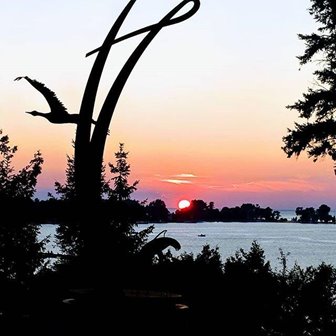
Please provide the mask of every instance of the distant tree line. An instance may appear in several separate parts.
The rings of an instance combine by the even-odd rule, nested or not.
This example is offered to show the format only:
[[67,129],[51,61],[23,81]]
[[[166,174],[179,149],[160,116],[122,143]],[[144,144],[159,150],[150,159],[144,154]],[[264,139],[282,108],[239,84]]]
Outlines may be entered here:
[[[224,207],[220,209],[214,207],[214,202],[207,203],[202,200],[192,200],[189,207],[170,212],[163,200],[159,199],[150,202],[131,199],[127,199],[119,203],[119,208],[122,204],[123,210],[127,209],[127,218],[134,222],[143,223],[188,222],[198,222],[202,221],[211,222],[285,222],[290,221],[304,223],[335,223],[335,216],[330,214],[331,208],[325,204],[316,209],[312,207],[297,207],[295,211],[295,216],[291,219],[283,218],[278,210],[274,210],[269,207],[264,208],[257,204],[245,203],[240,206],[228,207]],[[73,205],[71,201],[53,198],[46,200],[40,200],[36,199],[30,203],[29,211],[31,212],[30,218],[37,223],[53,223],[57,224],[61,222],[71,220],[71,210]],[[116,212],[117,203],[110,199],[102,201],[102,210],[106,213]]]
[[[115,216],[119,205],[127,210],[127,219],[137,222],[159,223],[168,222],[198,222],[202,221],[213,222],[252,222],[261,221],[268,222],[285,221],[281,217],[279,211],[274,210],[269,207],[263,208],[258,205],[248,203],[230,208],[225,206],[220,210],[214,207],[214,202],[207,203],[202,200],[192,200],[190,206],[186,208],[177,210],[172,213],[168,210],[164,201],[160,199],[157,199],[148,203],[131,199],[127,199],[119,203],[112,199],[102,200],[102,211],[109,213],[112,209]],[[32,206],[33,211],[36,215],[35,220],[40,223],[42,222],[57,223],[71,219],[71,212],[67,211],[74,207],[71,201],[50,198],[52,199],[40,201],[37,198]]]
[[212,221],[233,222],[231,221],[248,222],[261,221],[274,222],[280,220],[280,212],[273,210],[269,207],[263,208],[259,205],[255,205],[250,203],[243,204],[232,208],[224,207],[220,210],[214,207],[214,202],[207,203],[202,200],[192,200],[190,206],[175,212],[172,217],[173,221],[183,222],[184,221]]
[[[240,206],[231,207],[224,207],[220,210],[215,208],[213,202],[207,203],[202,200],[192,200],[189,207],[174,212],[171,217],[173,221],[181,222],[188,221],[205,221],[209,222],[213,221],[228,222],[285,222],[289,219],[281,217],[280,211],[271,209],[270,207],[263,208],[258,204],[245,203]],[[296,216],[290,220],[304,223],[335,223],[335,217],[330,214],[331,209],[327,204],[322,204],[319,208],[315,209],[312,207],[305,208],[301,207],[297,207],[295,211]]]
[[[68,156],[68,165],[66,171],[66,180],[64,184],[55,182],[56,197],[52,195],[46,200],[32,199],[36,191],[37,178],[42,170],[43,159],[40,152],[36,152],[30,162],[19,171],[15,171],[12,162],[17,150],[17,146],[10,146],[9,137],[0,131],[0,199],[3,212],[8,214],[1,220],[0,231],[0,277],[22,279],[27,276],[32,276],[37,268],[44,267],[45,263],[44,257],[46,240],[40,242],[37,237],[41,223],[52,223],[59,224],[57,235],[59,245],[64,253],[77,255],[81,246],[79,229],[77,225],[77,217],[80,209],[76,207],[74,186],[73,159]],[[270,222],[287,221],[281,217],[279,212],[268,207],[264,208],[257,204],[246,203],[239,206],[217,209],[212,201],[208,203],[200,199],[192,200],[189,207],[170,213],[164,201],[159,199],[150,202],[131,199],[131,195],[135,191],[139,180],[129,184],[130,166],[127,161],[128,152],[125,151],[123,144],[119,144],[119,149],[115,154],[116,164],[109,163],[110,172],[115,176],[107,180],[104,166],[101,172],[101,188],[102,198],[96,224],[101,220],[110,220],[109,231],[117,228],[120,232],[116,234],[132,237],[134,246],[126,248],[131,251],[138,249],[142,242],[134,230],[134,224],[138,222],[156,223],[169,222],[197,222],[202,221],[215,222],[252,222],[259,221]],[[330,214],[330,207],[323,203],[318,209],[298,207],[296,211],[296,221],[304,223],[335,223],[335,217]],[[109,232],[105,239],[112,239]],[[147,234],[143,233],[143,239]],[[106,245],[111,246],[107,241]]]
[[312,207],[305,208],[301,207],[297,207],[295,212],[296,212],[297,217],[293,220],[303,223],[335,223],[335,216],[330,215],[331,208],[325,204],[322,204],[317,210]]
[[[214,222],[253,222],[260,221],[269,222],[288,221],[280,216],[280,212],[269,207],[263,208],[258,204],[245,203],[240,206],[216,208],[213,202],[206,203],[203,199],[196,199],[192,200],[189,207],[171,213],[163,200],[159,199],[150,202],[134,200],[130,197],[137,188],[139,180],[129,184],[130,166],[127,160],[129,153],[125,151],[124,144],[120,143],[119,149],[115,154],[116,164],[108,163],[109,170],[114,177],[107,179],[104,165],[101,169],[101,202],[98,217],[126,223],[145,222],[149,223],[176,222],[197,222],[201,221]],[[0,167],[0,181],[1,185],[0,196],[4,207],[7,203],[13,208],[25,209],[15,214],[15,216],[24,216],[25,221],[38,224],[45,223],[65,224],[59,230],[61,240],[66,236],[64,227],[75,224],[80,209],[76,209],[74,171],[74,159],[68,155],[67,159],[66,178],[65,183],[55,182],[55,188],[56,196],[49,194],[49,200],[31,200],[36,190],[37,177],[41,172],[43,161],[41,153],[37,152],[34,157],[26,167],[16,173],[12,165],[12,160],[17,150],[16,146],[10,147],[8,135],[6,135],[1,137],[0,148],[2,159]],[[296,209],[296,217],[292,220],[304,223],[335,223],[335,217],[330,215],[330,207],[323,203],[318,209],[298,207]]]

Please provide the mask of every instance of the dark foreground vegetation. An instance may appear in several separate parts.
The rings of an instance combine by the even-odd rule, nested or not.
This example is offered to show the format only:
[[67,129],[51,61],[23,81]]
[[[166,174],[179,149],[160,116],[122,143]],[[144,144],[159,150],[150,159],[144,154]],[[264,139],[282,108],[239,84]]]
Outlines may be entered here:
[[279,252],[279,270],[273,270],[265,259],[262,247],[255,241],[249,251],[241,250],[223,262],[217,248],[206,245],[197,255],[183,253],[174,257],[170,249],[180,249],[179,243],[172,237],[165,237],[163,232],[149,242],[148,238],[153,226],[137,233],[133,210],[128,207],[133,203],[129,197],[135,186],[128,183],[129,166],[125,163],[127,156],[121,155],[114,167],[118,177],[109,191],[111,196],[106,202],[113,206],[113,213],[105,210],[104,204],[92,223],[95,229],[90,231],[93,238],[89,249],[84,248],[83,228],[79,222],[81,210],[66,192],[71,192],[71,169],[65,185],[59,185],[62,203],[52,198],[49,203],[63,204],[60,210],[67,206],[69,211],[60,224],[57,236],[60,254],[49,253],[45,247],[46,240],[38,241],[39,224],[34,223],[40,210],[32,199],[43,160],[38,152],[29,164],[18,172],[14,172],[11,161],[17,149],[10,146],[8,136],[1,136],[0,149],[2,156],[0,163],[1,203],[3,214],[0,227],[0,323],[1,335],[92,335],[144,333],[153,335],[172,333],[179,335],[222,332],[226,335],[313,335],[334,335],[336,331],[336,268],[323,263],[317,267],[300,268],[299,264],[288,270],[285,253]]
[[124,334],[141,330],[153,335],[163,328],[165,333],[188,334],[203,332],[207,333],[224,330],[226,335],[334,335],[336,331],[336,314],[335,295],[336,271],[333,266],[324,264],[304,269],[297,265],[290,269],[286,269],[286,258],[282,256],[282,268],[278,271],[272,270],[264,257],[262,248],[255,241],[249,251],[239,251],[233,256],[222,262],[217,249],[207,246],[196,256],[185,253],[173,258],[168,251],[162,260],[154,260],[150,263],[140,262],[136,253],[125,256],[116,254],[111,258],[102,258],[96,265],[83,268],[80,260],[75,259],[60,263],[52,270],[44,269],[29,277],[23,282],[15,278],[1,277],[1,329],[9,335],[19,335],[24,332],[40,335],[76,335],[85,334],[104,335],[107,329],[112,335],[118,331]]
[[[161,199],[145,205],[131,200],[130,196],[138,182],[128,183],[130,168],[122,143],[116,155],[116,164],[108,164],[110,172],[116,176],[106,181],[104,166],[99,177],[100,157],[96,157],[97,150],[89,150],[89,159],[98,158],[98,164],[91,166],[91,160],[85,160],[87,152],[80,150],[85,133],[80,131],[77,141],[77,162],[69,156],[65,184],[55,183],[56,196],[45,202],[33,200],[37,179],[44,160],[38,151],[27,166],[16,172],[11,163],[18,148],[10,146],[8,136],[0,134],[0,202],[2,213],[0,227],[0,335],[123,335],[138,334],[163,335],[167,334],[182,335],[211,334],[264,336],[336,336],[336,270],[334,266],[323,263],[316,267],[301,268],[298,264],[288,269],[285,254],[280,250],[279,257],[280,269],[272,270],[262,248],[255,240],[249,251],[240,250],[223,262],[217,247],[206,246],[196,255],[185,253],[173,257],[170,248],[180,249],[180,244],[172,237],[165,237],[163,232],[150,241],[148,239],[153,227],[137,232],[135,228],[137,220],[162,221],[169,218],[169,213]],[[306,53],[299,58],[302,65],[312,61],[316,55],[322,56],[322,69],[315,72],[319,84],[316,89],[310,89],[304,98],[288,108],[298,110],[300,118],[315,120],[299,124],[284,137],[284,150],[288,156],[299,155],[305,149],[313,160],[328,155],[335,161],[335,122],[333,116],[335,109],[335,1],[313,0],[310,12],[321,26],[316,34],[298,36],[306,42]],[[176,221],[221,220],[226,221],[279,220],[279,213],[269,208],[263,209],[257,205],[247,204],[234,208],[215,209],[213,203],[207,204],[201,200],[194,200],[189,209],[178,211],[171,218]],[[41,221],[58,221],[57,243],[61,253],[55,254],[46,251],[47,238],[41,241],[37,238]],[[328,205],[321,205],[318,210],[297,208],[296,214],[302,222],[333,222]],[[110,112],[93,132],[100,140],[93,143],[100,148],[107,135],[108,123],[112,116]],[[169,23],[164,20],[160,23],[138,30],[136,34],[161,28]],[[53,95],[44,85],[35,81],[29,81],[34,87]],[[120,91],[128,76],[119,76],[119,82],[112,87]],[[199,2],[194,1],[195,8],[192,14],[174,18],[174,23],[191,16],[199,8]],[[63,117],[69,117],[64,106],[57,100],[56,104],[63,112]],[[137,58],[138,59],[150,41],[145,39]],[[86,96],[86,102],[96,98],[94,90]],[[104,114],[112,109],[108,101],[102,110]],[[86,178],[88,172],[94,172],[92,181]],[[119,22],[126,17],[130,2]],[[96,204],[84,204],[88,198]],[[176,11],[171,11],[168,16],[175,17]],[[87,198],[93,191],[100,194]],[[87,118],[83,121],[91,124],[91,119]],[[101,49],[106,55],[106,44]],[[76,175],[79,188],[75,188]],[[92,78],[100,78],[100,72]],[[184,0],[182,7],[190,2]],[[83,104],[85,112],[88,104]],[[86,189],[85,183],[92,185]]]

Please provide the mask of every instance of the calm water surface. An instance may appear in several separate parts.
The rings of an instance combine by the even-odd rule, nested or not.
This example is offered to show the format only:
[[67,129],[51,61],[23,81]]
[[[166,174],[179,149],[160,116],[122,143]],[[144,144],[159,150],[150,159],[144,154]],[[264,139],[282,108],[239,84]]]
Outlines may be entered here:
[[[296,262],[303,267],[319,265],[322,261],[336,265],[336,225],[328,224],[273,223],[213,223],[203,222],[201,223],[178,223],[156,224],[152,235],[153,237],[163,230],[167,230],[166,236],[170,236],[175,238],[181,243],[182,251],[191,252],[195,255],[199,253],[204,245],[209,243],[210,247],[218,246],[223,260],[233,255],[239,249],[249,250],[253,241],[256,240],[265,252],[266,259],[270,261],[273,269],[281,267],[279,261],[280,253],[279,249],[282,249],[284,253],[291,253],[288,257],[288,265],[291,266]],[[139,225],[137,229],[142,229],[145,225]],[[199,237],[202,233],[206,237]]]
[[[291,253],[288,257],[288,264],[291,268],[296,261],[301,267],[306,267],[311,265],[316,266],[323,262],[329,263],[336,266],[336,225],[330,224],[311,224],[289,223],[242,223],[202,222],[200,223],[174,223],[154,224],[155,228],[150,238],[154,238],[159,233],[164,230],[167,230],[166,235],[175,238],[180,242],[182,247],[180,251],[176,252],[172,250],[173,254],[177,255],[184,251],[196,255],[200,252],[205,244],[209,244],[213,248],[218,246],[223,262],[228,257],[232,256],[239,249],[249,250],[253,241],[256,240],[265,252],[266,259],[270,261],[273,269],[280,269],[280,264],[279,260],[280,254],[279,248],[285,253]],[[41,237],[49,234],[52,236],[56,230],[56,225],[43,225],[41,232]],[[137,230],[142,230],[150,224],[141,224],[136,227]],[[53,250],[56,248],[52,241],[47,248]],[[206,235],[200,238],[200,234]]]

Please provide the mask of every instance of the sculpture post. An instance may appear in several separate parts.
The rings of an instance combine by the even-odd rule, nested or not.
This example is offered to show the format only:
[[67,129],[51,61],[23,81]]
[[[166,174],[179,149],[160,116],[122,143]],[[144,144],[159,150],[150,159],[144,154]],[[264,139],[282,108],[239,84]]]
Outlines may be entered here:
[[[156,35],[160,32],[162,28],[187,20],[197,12],[200,6],[200,0],[184,0],[161,19],[158,23],[150,25],[118,38],[116,36],[123,23],[136,1],[137,0],[130,0],[112,27],[101,47],[87,54],[87,57],[97,52],[97,56],[88,79],[80,110],[80,116],[76,134],[75,147],[75,180],[77,195],[80,201],[94,203],[100,200],[100,190],[101,172],[104,150],[109,127],[116,106],[125,84],[137,62]],[[144,33],[148,33],[131,54],[115,80],[105,100],[101,109],[91,139],[91,123],[95,101],[100,79],[108,56],[111,48],[115,44],[135,36]],[[181,9],[190,3],[193,5],[189,11],[182,15],[175,17]]]
[[[50,113],[41,113],[33,110],[30,114],[43,116],[53,123],[77,123],[75,143],[74,168],[74,197],[80,208],[72,210],[78,212],[78,217],[82,230],[84,244],[88,243],[86,251],[90,251],[90,244],[100,241],[91,236],[100,233],[99,226],[92,230],[92,222],[99,224],[104,228],[104,218],[100,218],[99,203],[101,199],[101,173],[107,136],[112,117],[123,89],[133,69],[146,49],[161,30],[165,27],[180,23],[192,17],[198,10],[200,6],[200,0],[184,0],[168,13],[158,22],[119,37],[117,35],[127,16],[137,0],[130,0],[111,28],[102,45],[86,55],[97,54],[89,76],[83,96],[79,114],[69,114],[63,104],[59,101],[54,92],[47,88],[44,84],[25,76],[18,77],[14,80],[25,79],[45,97],[51,109]],[[92,120],[98,88],[103,71],[112,46],[140,34],[146,34],[142,40],[130,55],[114,81],[106,97],[96,121]],[[178,15],[180,11],[190,4],[193,5],[184,14]],[[91,128],[93,122],[95,126],[92,132]]]

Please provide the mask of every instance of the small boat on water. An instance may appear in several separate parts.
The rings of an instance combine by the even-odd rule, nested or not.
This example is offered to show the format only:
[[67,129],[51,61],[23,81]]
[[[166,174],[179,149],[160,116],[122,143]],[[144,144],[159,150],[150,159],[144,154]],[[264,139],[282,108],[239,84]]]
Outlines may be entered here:
[[198,237],[205,237],[206,235],[202,233],[203,234],[198,234]]

